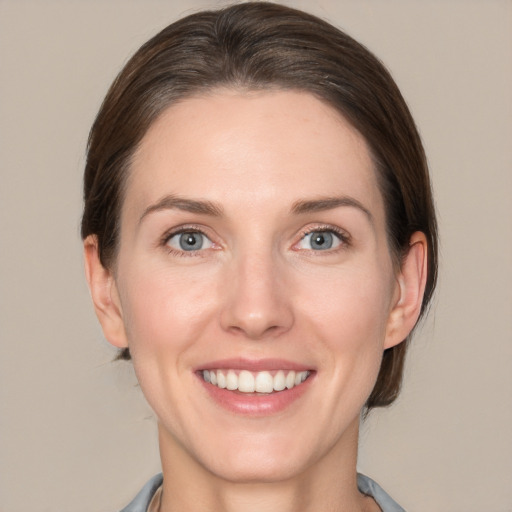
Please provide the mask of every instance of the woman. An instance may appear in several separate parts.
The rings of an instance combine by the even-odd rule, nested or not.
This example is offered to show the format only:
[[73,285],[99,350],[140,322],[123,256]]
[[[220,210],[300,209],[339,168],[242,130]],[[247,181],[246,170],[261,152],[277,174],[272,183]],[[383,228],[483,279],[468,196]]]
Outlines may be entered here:
[[436,274],[436,226],[425,156],[413,120],[393,80],[375,57],[345,34],[313,16],[278,5],[256,2],[195,14],[174,23],[143,45],[118,76],[106,97],[91,131],[84,182],[85,205],[82,225],[87,277],[95,308],[107,340],[121,349],[120,358],[131,359],[143,392],[157,417],[163,474],[152,479],[125,511],[268,510],[398,511],[402,509],[372,480],[355,472],[360,414],[393,402],[399,391],[407,342],[434,289]]

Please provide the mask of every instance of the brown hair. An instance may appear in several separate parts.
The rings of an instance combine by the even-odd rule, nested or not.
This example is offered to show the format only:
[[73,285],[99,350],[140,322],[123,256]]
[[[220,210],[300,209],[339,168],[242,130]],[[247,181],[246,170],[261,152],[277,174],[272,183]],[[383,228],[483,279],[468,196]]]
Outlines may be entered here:
[[[437,229],[426,159],[420,138],[406,103],[389,73],[375,56],[355,40],[323,20],[298,10],[267,2],[249,2],[214,11],[204,11],[186,17],[170,25],[144,44],[129,61],[111,86],[90,132],[84,180],[84,211],[82,221],[82,237],[97,235],[101,263],[107,268],[115,264],[123,190],[132,156],[150,126],[164,109],[174,102],[195,94],[223,86],[245,89],[290,89],[310,92],[342,114],[365,138],[371,151],[385,204],[388,235],[391,252],[397,264],[408,249],[410,237],[415,231],[422,231],[428,240],[428,277],[422,307],[422,316],[434,291],[437,272]],[[385,351],[376,384],[367,402],[367,409],[390,404],[399,394],[407,345],[406,341]],[[119,358],[130,359],[129,352],[126,348]]]

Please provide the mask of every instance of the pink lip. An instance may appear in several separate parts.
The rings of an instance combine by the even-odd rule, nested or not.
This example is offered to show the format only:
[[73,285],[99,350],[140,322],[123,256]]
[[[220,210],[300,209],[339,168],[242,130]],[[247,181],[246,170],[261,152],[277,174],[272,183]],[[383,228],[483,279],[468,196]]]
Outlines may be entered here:
[[[259,417],[275,414],[284,410],[300,399],[309,389],[317,373],[310,367],[297,363],[280,359],[251,360],[240,358],[233,358],[209,362],[197,368],[196,373],[197,377],[210,398],[218,405],[233,413],[246,416]],[[249,394],[220,388],[205,381],[200,374],[202,369],[237,369],[255,372],[267,370],[288,370],[301,371],[309,370],[313,373],[301,384],[292,388],[269,394]]]
[[314,369],[310,366],[282,359],[263,359],[253,360],[242,358],[232,358],[208,362],[196,368],[195,371],[200,371],[206,369],[235,369],[251,371],[253,372],[279,370],[286,370],[301,371],[312,370]]

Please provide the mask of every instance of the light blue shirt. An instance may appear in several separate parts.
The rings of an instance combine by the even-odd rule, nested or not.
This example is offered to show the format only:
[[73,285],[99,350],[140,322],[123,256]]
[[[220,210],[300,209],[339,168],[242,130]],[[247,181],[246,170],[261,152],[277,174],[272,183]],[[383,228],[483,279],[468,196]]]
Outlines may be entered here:
[[[373,480],[361,474],[358,473],[357,482],[360,492],[373,498],[382,510],[382,512],[405,512],[405,510],[399,505]],[[161,485],[163,481],[163,474],[157,474],[150,480],[146,484],[139,493],[129,505],[119,512],[146,512],[149,504],[154,494]]]

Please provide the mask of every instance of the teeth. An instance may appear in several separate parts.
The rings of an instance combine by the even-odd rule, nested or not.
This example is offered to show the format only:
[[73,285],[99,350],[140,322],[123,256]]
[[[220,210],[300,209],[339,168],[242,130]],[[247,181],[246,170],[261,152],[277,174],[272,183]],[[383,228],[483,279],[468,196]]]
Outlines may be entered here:
[[225,375],[221,372],[218,372],[217,375],[217,386],[220,388],[226,388],[227,384]]
[[255,391],[262,393],[271,393],[273,390],[273,384],[274,386],[273,378],[269,372],[264,371],[258,373],[255,379]]
[[274,377],[273,381],[273,389],[276,391],[281,391],[285,389],[286,385],[286,380],[284,372],[280,369]]
[[286,375],[285,384],[286,388],[290,389],[294,387],[295,383],[295,372],[291,371],[293,372],[289,372],[287,376]]
[[238,378],[234,371],[229,370],[227,374],[226,379],[226,388],[229,390],[234,390],[238,389]]
[[[242,392],[251,393],[255,391],[255,381],[254,377],[249,371],[244,370],[239,373],[238,379],[238,390]],[[214,374],[216,372],[210,372]]]
[[257,372],[253,373],[246,370],[242,370],[237,374],[235,370],[203,370],[202,375],[204,380],[220,388],[231,390],[236,390],[246,393],[270,393],[274,391],[281,391],[286,388],[291,389],[305,381],[311,372],[302,370],[301,372],[278,370],[274,376],[268,371]]

